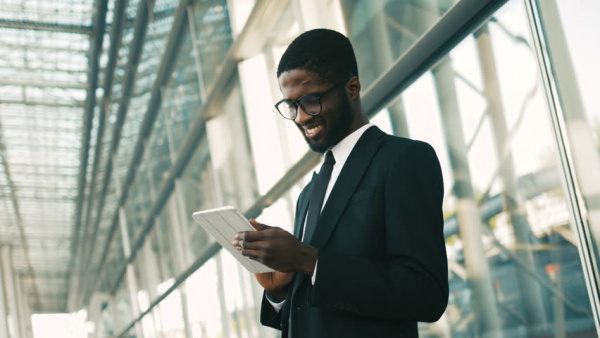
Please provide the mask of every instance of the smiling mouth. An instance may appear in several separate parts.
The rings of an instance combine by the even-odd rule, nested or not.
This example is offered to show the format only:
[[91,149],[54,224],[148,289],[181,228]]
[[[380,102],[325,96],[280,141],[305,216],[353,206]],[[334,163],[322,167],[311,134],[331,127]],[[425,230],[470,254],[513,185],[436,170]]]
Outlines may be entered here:
[[309,128],[305,128],[304,130],[306,137],[312,138],[316,136],[323,128],[323,125],[319,125]]

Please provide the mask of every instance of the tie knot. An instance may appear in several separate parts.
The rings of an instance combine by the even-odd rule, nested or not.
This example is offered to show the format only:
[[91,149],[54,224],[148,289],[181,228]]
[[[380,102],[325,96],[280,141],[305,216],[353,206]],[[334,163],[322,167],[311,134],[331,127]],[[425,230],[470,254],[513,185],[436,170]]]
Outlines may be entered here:
[[335,159],[331,150],[329,150],[325,155],[324,164],[329,164],[334,165],[336,163]]

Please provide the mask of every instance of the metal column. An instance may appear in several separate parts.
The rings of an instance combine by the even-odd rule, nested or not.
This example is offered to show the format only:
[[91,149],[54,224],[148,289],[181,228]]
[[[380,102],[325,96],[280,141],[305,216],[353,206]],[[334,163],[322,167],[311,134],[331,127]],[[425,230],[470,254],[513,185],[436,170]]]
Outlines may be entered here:
[[456,205],[456,211],[463,248],[468,279],[473,290],[472,297],[474,314],[478,331],[487,337],[502,337],[497,306],[491,278],[490,270],[482,241],[483,237],[479,212],[472,185],[467,155],[468,151],[465,142],[454,82],[454,72],[449,58],[447,55],[432,71],[436,88],[447,149],[454,179],[453,193],[457,200]]
[[[374,56],[376,61],[375,66],[377,70],[377,74],[382,74],[392,65],[395,60],[394,54],[391,46],[390,33],[388,29],[387,18],[387,14],[384,7],[386,3],[380,2],[366,2],[373,6],[381,6],[383,7],[374,9],[376,16],[372,21],[373,28],[372,37],[373,50],[377,51]],[[401,95],[396,99],[387,107],[392,127],[393,134],[398,136],[409,137],[409,132],[405,109]]]
[[9,307],[7,301],[7,297],[5,297],[6,291],[4,279],[4,268],[2,263],[1,265],[3,253],[0,249],[0,336],[5,337],[9,337],[9,328],[8,319]]
[[102,324],[102,317],[103,307],[104,307],[111,302],[111,298],[109,294],[103,293],[98,292],[91,296],[89,304],[87,308],[87,313],[88,321],[93,322],[95,327],[93,332],[90,337],[93,338],[101,338],[106,335],[106,332],[100,332],[101,329],[106,329]]
[[[468,149],[466,145],[454,81],[454,72],[449,56],[444,56],[438,65],[432,69],[432,73],[437,95],[445,141],[454,180],[453,193],[456,199],[456,213],[460,235],[462,242],[467,275],[468,280],[472,288],[473,313],[476,321],[476,328],[481,335],[487,337],[502,337],[498,308],[492,283],[490,269],[482,242],[483,237],[481,220],[471,181],[471,175],[468,160]],[[414,13],[420,18],[414,28],[418,32],[424,32],[437,23],[440,18],[439,12],[418,10]],[[419,3],[425,8],[439,8],[437,0],[429,0]]]
[[16,294],[17,294],[17,287],[16,289],[12,253],[12,246],[8,245],[3,245],[0,249],[0,254],[2,269],[2,274],[6,300],[8,317],[7,318],[8,325],[10,336],[12,338],[19,338],[23,336],[20,326],[20,321],[21,319],[19,315],[20,311],[18,305]]
[[[175,261],[179,263],[177,267],[177,274],[189,267],[192,263],[187,223],[183,220],[191,218],[186,216],[185,207],[185,201],[179,177],[175,179],[173,192],[170,202],[171,207],[169,210],[172,222],[169,227],[172,243],[171,248],[174,248],[173,256],[175,257]],[[181,302],[184,326],[186,337],[191,338],[192,336],[188,311],[188,302],[186,289],[186,285],[184,282],[179,289],[181,296]],[[164,125],[169,146],[169,155],[172,163],[176,161],[175,146],[170,123],[170,117],[166,109],[163,109],[164,117]],[[160,92],[164,97],[164,90]]]
[[[187,238],[184,241],[181,231],[182,222],[180,218],[179,209],[177,205],[177,194],[172,194],[168,204],[168,213],[170,217],[170,223],[168,227],[169,233],[171,253],[176,265],[176,275],[187,269],[191,264],[184,248]],[[185,281],[178,289],[181,296],[181,303],[184,326],[185,333],[188,338],[192,337],[191,329],[189,321],[188,308],[188,303]],[[187,247],[189,251],[189,243]]]
[[19,325],[20,331],[22,335],[21,338],[27,338],[32,337],[31,317],[28,306],[27,301],[23,292],[23,285],[22,287],[23,279],[19,274],[15,274],[15,283],[16,299],[18,304]]
[[[144,280],[148,288],[148,294],[150,301],[157,299],[158,295],[157,290],[157,286],[160,284],[159,273],[157,270],[157,265],[155,261],[153,263],[153,258],[154,254],[152,250],[152,243],[148,242],[142,249],[141,259],[143,260],[144,272]],[[157,337],[162,337],[162,327],[159,323],[161,319],[160,316],[160,307],[156,307],[151,314],[153,322],[155,332]]]
[[[131,307],[134,317],[137,318],[140,313],[139,304],[137,298],[137,283],[133,264],[128,262],[126,266],[126,281],[130,299]],[[129,258],[131,254],[131,248],[128,230],[127,227],[127,221],[124,206],[120,206],[118,209],[119,220],[124,256]],[[135,327],[136,337],[140,338],[144,337],[140,322],[136,322]],[[114,175],[114,183],[118,196],[121,192],[121,186],[117,175]],[[117,163],[115,158],[113,156],[113,163]]]
[[229,315],[227,310],[225,294],[224,287],[224,273],[223,269],[222,256],[221,252],[220,252],[212,258],[215,259],[217,274],[217,282],[218,280],[217,291],[218,295],[220,312],[221,312],[222,332],[223,337],[227,338],[231,337],[229,325]]
[[[524,200],[518,190],[513,159],[510,149],[510,140],[508,136],[507,126],[497,73],[496,66],[488,24],[486,24],[475,33],[476,42],[480,60],[480,66],[484,82],[483,92],[487,100],[489,117],[491,118],[500,176],[504,185],[503,202],[506,211],[510,216],[510,221],[514,230],[516,243],[519,247],[515,254],[521,261],[535,271],[535,264],[531,240],[532,235],[530,226],[527,220],[523,204]],[[517,276],[520,294],[524,304],[527,324],[528,329],[542,329],[547,320],[541,293],[541,287],[523,267],[517,265]]]

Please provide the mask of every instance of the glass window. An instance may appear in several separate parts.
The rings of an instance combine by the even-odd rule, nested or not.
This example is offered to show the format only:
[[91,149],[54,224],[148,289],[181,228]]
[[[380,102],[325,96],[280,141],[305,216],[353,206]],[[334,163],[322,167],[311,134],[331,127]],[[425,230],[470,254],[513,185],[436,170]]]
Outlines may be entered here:
[[243,212],[253,204],[256,196],[254,165],[252,161],[245,116],[242,104],[240,90],[236,85],[232,90],[223,106],[223,113],[208,121],[206,125],[207,136],[210,153],[210,162],[212,166],[213,178],[216,190],[216,205],[231,205]]
[[[600,240],[600,137],[600,113],[597,108],[600,101],[598,94],[600,87],[600,66],[597,61],[600,56],[600,43],[597,38],[600,28],[594,17],[600,13],[600,4],[596,1],[579,1],[573,4],[557,1],[534,1],[539,14],[540,34],[544,40],[550,62],[546,65],[553,77],[552,85],[557,89],[556,106],[559,117],[563,119],[566,146],[571,155],[570,160],[574,166],[575,181],[578,191],[577,196],[584,199],[576,204],[583,216],[586,231],[592,232],[591,242],[597,262],[599,257],[598,253]],[[598,267],[596,266],[596,280],[598,280]]]
[[525,10],[521,2],[512,1],[494,15],[491,20],[468,37],[402,94],[408,130],[411,137],[429,142],[435,149],[441,161],[445,177],[446,193],[444,208],[446,241],[449,264],[450,301],[446,312],[439,322],[419,326],[422,336],[451,335],[455,337],[468,337],[500,334],[507,337],[565,334],[593,335],[595,328],[572,227],[572,219],[561,179],[562,175],[558,152],[537,66],[536,56],[529,34]]
[[453,0],[429,0],[407,1],[396,0],[372,1],[340,0],[347,29],[347,33],[353,44],[358,63],[362,87],[366,88],[401,55],[412,46],[415,41],[428,29],[433,26],[446,11],[457,1]]

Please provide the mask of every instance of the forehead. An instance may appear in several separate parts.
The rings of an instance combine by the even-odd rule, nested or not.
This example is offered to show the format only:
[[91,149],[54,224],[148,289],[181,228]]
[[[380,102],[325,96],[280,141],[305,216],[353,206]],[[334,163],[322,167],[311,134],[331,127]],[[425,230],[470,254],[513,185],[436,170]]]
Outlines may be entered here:
[[314,92],[320,89],[326,85],[316,73],[315,73],[300,69],[295,69],[284,72],[279,76],[278,80],[281,92],[285,98],[296,98],[306,94]]

